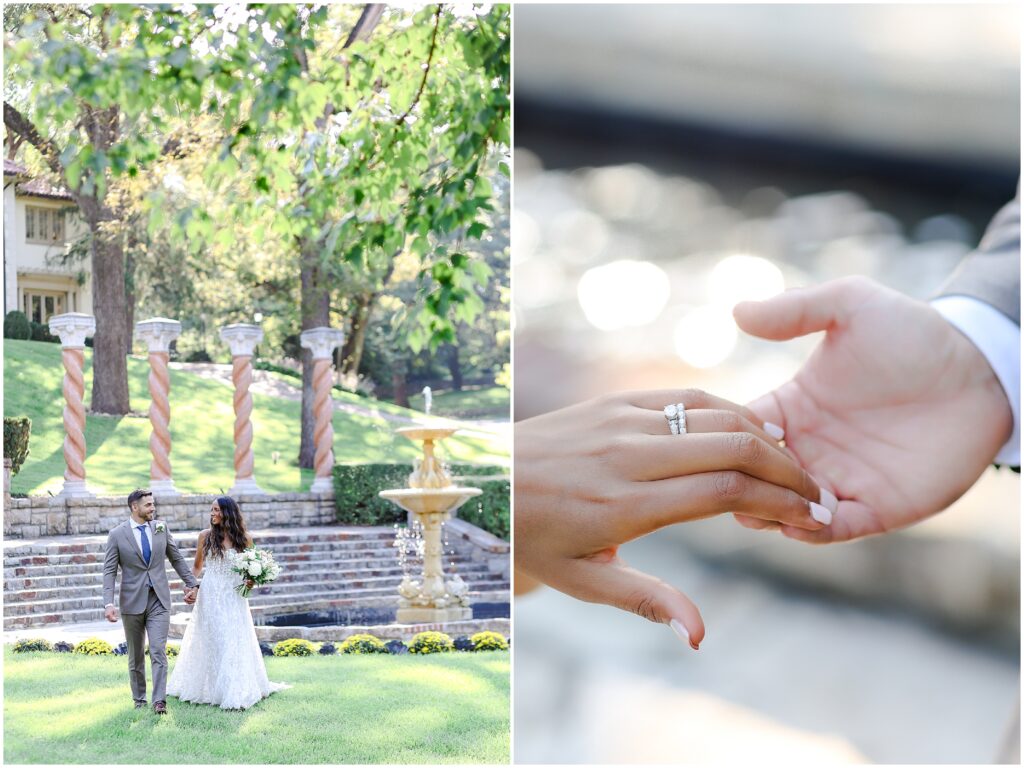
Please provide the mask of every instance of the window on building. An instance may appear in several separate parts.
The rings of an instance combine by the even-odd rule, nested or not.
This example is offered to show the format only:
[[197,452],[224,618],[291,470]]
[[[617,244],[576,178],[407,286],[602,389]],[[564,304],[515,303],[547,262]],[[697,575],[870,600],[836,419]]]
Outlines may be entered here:
[[66,313],[67,297],[67,292],[41,291],[30,289],[26,289],[23,295],[23,304],[25,313],[31,321],[39,323],[46,323],[51,316]]
[[26,240],[29,242],[45,244],[65,244],[65,211],[62,209],[37,206],[26,206]]

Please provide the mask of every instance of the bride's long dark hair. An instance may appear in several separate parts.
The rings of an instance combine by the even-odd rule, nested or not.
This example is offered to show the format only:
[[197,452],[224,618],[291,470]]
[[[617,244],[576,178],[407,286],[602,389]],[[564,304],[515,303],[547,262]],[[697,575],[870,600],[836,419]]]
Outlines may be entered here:
[[241,512],[235,500],[227,496],[217,498],[216,502],[222,515],[222,519],[219,525],[211,523],[211,531],[204,543],[204,555],[208,556],[212,554],[223,556],[224,552],[222,541],[226,532],[234,550],[241,552],[246,548],[249,538]]

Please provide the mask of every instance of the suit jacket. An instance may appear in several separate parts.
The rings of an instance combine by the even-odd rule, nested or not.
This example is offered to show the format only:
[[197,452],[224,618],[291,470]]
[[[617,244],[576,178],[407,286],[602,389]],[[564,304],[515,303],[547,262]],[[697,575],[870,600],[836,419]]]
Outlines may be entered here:
[[121,568],[120,611],[124,614],[143,614],[148,604],[148,582],[152,581],[154,590],[163,606],[170,612],[172,601],[164,563],[169,562],[189,588],[199,585],[185,558],[181,553],[168,530],[157,532],[152,522],[148,524],[147,534],[151,544],[151,556],[148,568],[136,542],[132,527],[126,519],[109,533],[105,551],[103,589],[105,605],[114,604],[114,590],[117,571]]
[[1001,312],[1020,326],[1021,229],[1020,216],[1020,197],[1018,189],[1018,197],[999,210],[989,225],[978,247],[964,258],[939,291],[939,296],[956,295],[966,295],[983,301]]

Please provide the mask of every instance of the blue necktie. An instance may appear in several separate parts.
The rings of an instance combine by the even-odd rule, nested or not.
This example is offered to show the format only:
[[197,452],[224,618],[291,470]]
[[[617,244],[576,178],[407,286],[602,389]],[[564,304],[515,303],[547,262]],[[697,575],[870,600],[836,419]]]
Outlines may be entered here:
[[146,533],[145,526],[137,526],[141,534],[142,553],[147,567],[150,563],[151,557],[151,547]]

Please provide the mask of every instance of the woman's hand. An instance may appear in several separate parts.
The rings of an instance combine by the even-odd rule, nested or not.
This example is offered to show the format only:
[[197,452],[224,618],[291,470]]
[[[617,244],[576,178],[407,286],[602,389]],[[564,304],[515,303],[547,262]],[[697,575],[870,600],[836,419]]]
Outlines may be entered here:
[[[603,397],[515,424],[515,561],[516,571],[584,601],[608,604],[670,626],[696,650],[705,633],[697,607],[681,592],[649,575],[627,567],[617,555],[619,545],[670,524],[697,520],[728,511],[816,532],[829,523],[836,499],[813,480],[778,443],[783,433],[741,406],[694,389],[627,393]],[[672,435],[662,409],[673,402],[686,406],[686,435]]]

